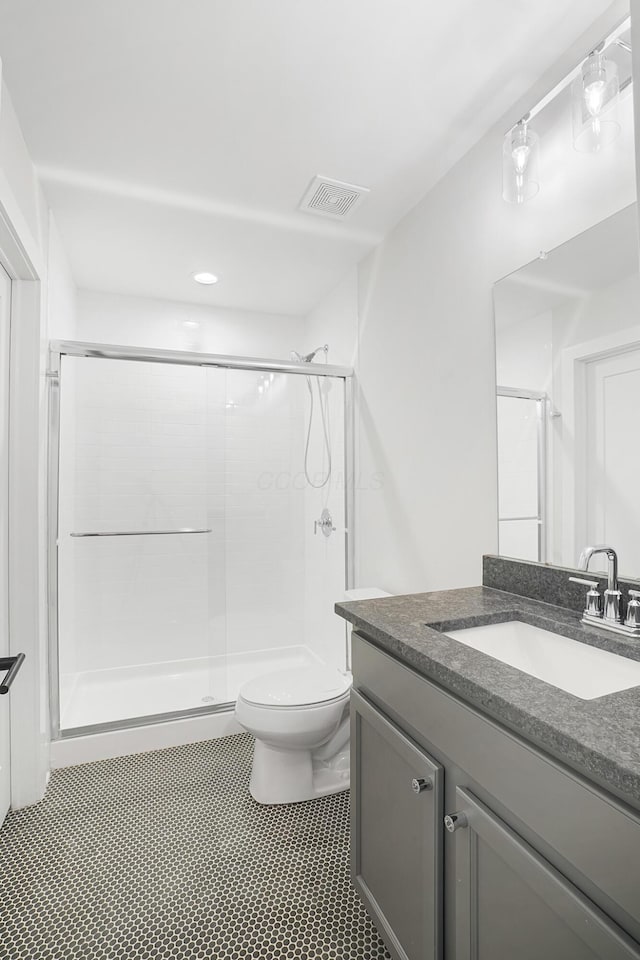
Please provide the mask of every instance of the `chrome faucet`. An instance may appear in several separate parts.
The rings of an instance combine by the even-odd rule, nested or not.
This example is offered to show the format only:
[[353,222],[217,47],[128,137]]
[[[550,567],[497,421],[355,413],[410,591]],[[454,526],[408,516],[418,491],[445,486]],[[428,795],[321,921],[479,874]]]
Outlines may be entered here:
[[604,593],[604,610],[599,591],[599,582],[570,576],[571,581],[589,586],[582,622],[586,624],[598,626],[626,636],[640,637],[640,603],[637,599],[640,595],[637,591],[629,591],[630,597],[627,607],[627,616],[623,623],[622,608],[622,597],[618,581],[618,560],[616,551],[611,547],[605,545],[587,546],[581,553],[578,564],[580,570],[588,571],[591,558],[600,554],[606,555],[608,562],[607,587]]
[[604,593],[604,605],[603,620],[609,623],[622,623],[621,606],[621,593],[618,587],[618,560],[616,552],[613,548],[605,545],[587,546],[581,553],[578,565],[581,570],[588,571],[590,559],[599,554],[606,554],[608,562],[608,581],[607,588]]

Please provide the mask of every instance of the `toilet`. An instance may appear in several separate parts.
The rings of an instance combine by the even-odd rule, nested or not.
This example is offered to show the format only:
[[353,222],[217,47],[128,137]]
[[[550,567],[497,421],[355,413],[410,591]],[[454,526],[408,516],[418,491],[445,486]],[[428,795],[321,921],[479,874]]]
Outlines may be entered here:
[[[286,669],[265,674],[244,684],[239,691],[235,709],[235,718],[255,739],[254,755],[250,783],[250,793],[260,804],[280,804],[306,801],[345,790],[350,784],[349,740],[350,732],[349,705],[352,674],[318,663],[312,665]],[[345,600],[375,599],[391,595],[374,587],[345,591]]]

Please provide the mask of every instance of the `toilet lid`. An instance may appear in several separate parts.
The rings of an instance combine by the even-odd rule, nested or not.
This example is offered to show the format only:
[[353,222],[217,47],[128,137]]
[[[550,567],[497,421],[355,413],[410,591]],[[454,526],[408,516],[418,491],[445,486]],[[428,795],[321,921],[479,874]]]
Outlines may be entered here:
[[321,665],[312,666],[286,669],[261,676],[246,683],[240,691],[240,695],[244,700],[255,704],[269,706],[302,706],[327,702],[343,696],[351,687],[351,679],[334,669]]

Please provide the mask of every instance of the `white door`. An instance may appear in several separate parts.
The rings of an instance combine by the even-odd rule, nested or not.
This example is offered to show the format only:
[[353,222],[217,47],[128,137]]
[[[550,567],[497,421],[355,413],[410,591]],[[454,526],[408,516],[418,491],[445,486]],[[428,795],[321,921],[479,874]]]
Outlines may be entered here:
[[[11,305],[11,280],[0,266],[0,659],[9,657],[8,582],[8,480],[9,446],[8,442],[9,424],[10,317]],[[8,695],[0,695],[0,825],[4,819],[10,804],[10,712]],[[6,668],[0,671],[0,684],[6,675]]]
[[586,364],[586,418],[587,430],[585,438],[585,504],[586,542],[590,544],[605,543],[615,548],[618,553],[621,573],[631,577],[640,577],[640,349],[635,349],[592,361]]

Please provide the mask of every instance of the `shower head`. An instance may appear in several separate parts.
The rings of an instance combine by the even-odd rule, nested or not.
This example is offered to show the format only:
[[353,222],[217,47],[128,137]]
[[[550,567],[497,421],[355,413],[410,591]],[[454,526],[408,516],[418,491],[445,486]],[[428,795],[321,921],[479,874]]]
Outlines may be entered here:
[[325,344],[316,348],[308,354],[303,355],[295,351],[291,352],[290,356],[292,360],[304,363],[311,363],[317,354],[322,351],[325,353],[325,360],[329,350],[328,344]]

